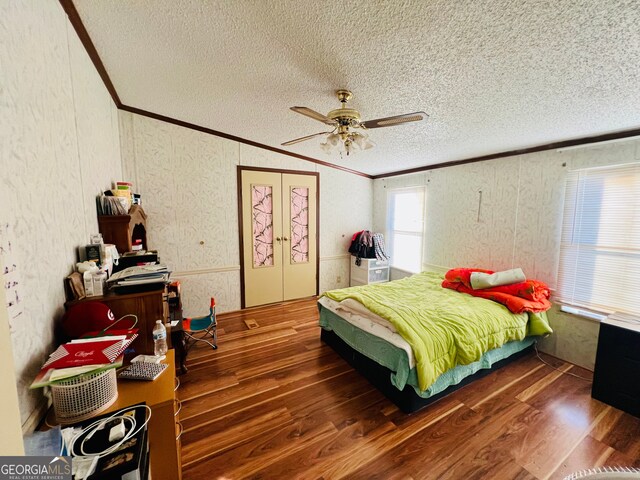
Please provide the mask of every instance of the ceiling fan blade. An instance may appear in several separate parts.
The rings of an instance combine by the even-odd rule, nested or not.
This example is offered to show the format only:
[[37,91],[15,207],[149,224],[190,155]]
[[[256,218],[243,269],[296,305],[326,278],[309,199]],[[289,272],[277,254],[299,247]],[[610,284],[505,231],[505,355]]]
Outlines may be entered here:
[[281,144],[283,146],[287,146],[291,145],[308,140],[317,136],[332,133],[332,131],[328,131],[326,132],[321,132],[306,136],[295,139],[285,142]]
[[295,107],[290,107],[291,110],[311,118],[322,122],[328,125],[335,126],[337,122],[326,116],[309,108],[305,107],[293,106]]
[[360,122],[360,126],[368,129],[375,128],[394,126],[406,123],[424,120],[429,116],[424,112],[416,112],[412,113],[388,117],[372,120]]

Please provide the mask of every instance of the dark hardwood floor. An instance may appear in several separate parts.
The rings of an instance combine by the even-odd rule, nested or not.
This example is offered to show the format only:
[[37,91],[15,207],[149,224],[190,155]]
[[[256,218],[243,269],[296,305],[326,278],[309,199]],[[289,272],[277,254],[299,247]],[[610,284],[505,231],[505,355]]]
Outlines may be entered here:
[[[533,354],[503,368],[410,416],[402,413],[319,339],[318,314],[314,298],[219,316],[219,347],[217,352],[203,346],[193,347],[187,361],[189,372],[182,376],[178,395],[183,405],[180,415],[183,424],[182,451],[184,479],[341,479],[560,479],[574,471],[601,466],[640,466],[640,420],[590,398],[591,382],[560,373],[540,362]],[[589,371],[544,355],[545,359],[562,370],[590,377]],[[244,323],[249,318],[257,321],[259,328],[249,330]]]

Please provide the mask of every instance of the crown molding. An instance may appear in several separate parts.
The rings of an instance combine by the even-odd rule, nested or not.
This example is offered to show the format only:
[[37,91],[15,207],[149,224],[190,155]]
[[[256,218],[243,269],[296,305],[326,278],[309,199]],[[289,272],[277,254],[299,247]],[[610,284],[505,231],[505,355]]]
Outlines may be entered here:
[[118,109],[198,131],[234,141],[317,164],[367,178],[372,179],[371,175],[317,159],[263,144],[198,125],[177,119],[123,104],[89,35],[72,0],[59,0],[62,7],[102,80],[114,103]]
[[587,145],[618,140],[640,136],[640,128],[634,129],[567,140],[560,141],[536,146],[491,154],[459,160],[446,162],[386,173],[371,176],[374,180],[384,178],[415,173],[466,164],[520,155],[545,151],[573,147],[579,147]]
[[59,0],[62,7],[68,17],[70,22],[77,34],[87,53],[90,58],[117,108],[121,107],[122,103],[112,82],[83,23],[74,5],[72,0]]
[[629,130],[549,143],[532,147],[500,152],[481,156],[429,165],[379,174],[371,175],[324,161],[260,143],[170,117],[123,104],[119,96],[75,7],[72,0],[59,0],[70,21],[109,93],[118,109],[198,131],[270,151],[285,155],[374,180],[378,179],[415,173],[442,168],[544,151],[585,145],[640,136],[640,128]]
[[119,109],[125,111],[175,125],[205,133],[241,143],[288,156],[318,164],[324,166],[367,178],[372,179],[371,175],[310,157],[291,152],[233,135],[218,131],[212,129],[188,122],[126,105],[121,105]]

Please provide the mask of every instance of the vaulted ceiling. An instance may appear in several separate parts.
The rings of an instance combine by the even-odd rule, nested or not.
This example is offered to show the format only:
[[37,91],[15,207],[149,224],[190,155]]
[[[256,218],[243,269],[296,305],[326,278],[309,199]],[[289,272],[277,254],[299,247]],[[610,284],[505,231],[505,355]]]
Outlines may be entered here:
[[290,111],[289,106],[302,105],[324,113],[339,106],[334,91],[345,87],[353,92],[352,106],[360,111],[364,120],[422,110],[430,114],[427,121],[369,131],[377,147],[348,157],[328,156],[319,148],[319,139],[281,148],[373,175],[594,135],[640,128],[640,6],[636,0],[459,0],[355,0],[189,0],[120,1],[114,0],[73,0],[122,103],[274,147],[287,140],[326,130],[323,124]]

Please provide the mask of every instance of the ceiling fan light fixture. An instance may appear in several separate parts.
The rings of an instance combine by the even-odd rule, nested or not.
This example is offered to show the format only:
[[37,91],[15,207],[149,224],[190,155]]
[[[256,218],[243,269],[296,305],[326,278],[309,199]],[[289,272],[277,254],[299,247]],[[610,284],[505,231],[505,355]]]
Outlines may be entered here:
[[375,143],[370,140],[367,135],[356,132],[350,132],[341,136],[340,134],[332,133],[328,135],[320,144],[320,147],[324,153],[330,155],[336,152],[340,154],[341,158],[345,153],[348,157],[358,150],[367,150],[375,146]]
[[320,145],[321,150],[328,155],[330,155],[331,154],[333,149],[331,145],[325,141],[326,142],[321,142]]
[[352,140],[346,139],[343,146],[344,147],[344,151],[348,157],[354,151],[353,144]]
[[341,140],[339,135],[335,133],[332,133],[327,136],[326,142],[332,146],[334,147],[338,145],[340,141]]
[[333,133],[329,133],[325,138],[320,144],[320,147],[325,154],[331,155],[335,150],[341,148],[342,140],[339,134]]
[[307,107],[290,107],[295,112],[334,127],[333,131],[309,135],[285,142],[281,145],[288,146],[322,135],[327,135],[319,147],[329,155],[337,151],[342,157],[345,152],[347,156],[358,150],[368,150],[376,145],[370,140],[367,134],[360,133],[376,128],[394,126],[424,120],[429,116],[421,111],[366,121],[362,121],[360,114],[357,110],[347,107],[347,103],[353,95],[350,91],[342,89],[335,92],[341,104],[340,108],[331,110],[326,116]]
[[376,146],[375,142],[371,141],[370,139],[366,138],[364,142],[363,150],[367,150],[372,148]]
[[358,133],[354,133],[352,137],[353,142],[358,148],[362,150],[366,150],[371,148],[376,145],[370,140],[369,140],[368,136]]

